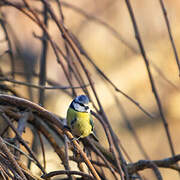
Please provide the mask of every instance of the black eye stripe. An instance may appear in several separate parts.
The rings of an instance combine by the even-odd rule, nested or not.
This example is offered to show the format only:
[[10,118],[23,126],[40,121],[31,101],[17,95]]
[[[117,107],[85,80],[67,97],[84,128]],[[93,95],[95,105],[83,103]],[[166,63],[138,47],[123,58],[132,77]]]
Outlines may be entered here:
[[85,107],[85,109],[89,109],[89,107],[84,105],[85,104],[79,103],[81,106]]
[[79,102],[78,104],[84,107],[85,105]]

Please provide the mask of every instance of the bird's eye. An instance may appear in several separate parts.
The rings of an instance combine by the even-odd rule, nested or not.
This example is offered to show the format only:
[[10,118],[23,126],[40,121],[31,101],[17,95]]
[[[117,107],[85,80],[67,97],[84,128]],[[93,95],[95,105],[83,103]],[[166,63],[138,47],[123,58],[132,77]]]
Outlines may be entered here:
[[88,110],[90,108],[82,103],[78,103],[79,105],[85,108],[85,110]]
[[84,106],[87,111],[89,108],[88,106]]
[[79,102],[78,104],[84,107],[85,105],[84,104]]

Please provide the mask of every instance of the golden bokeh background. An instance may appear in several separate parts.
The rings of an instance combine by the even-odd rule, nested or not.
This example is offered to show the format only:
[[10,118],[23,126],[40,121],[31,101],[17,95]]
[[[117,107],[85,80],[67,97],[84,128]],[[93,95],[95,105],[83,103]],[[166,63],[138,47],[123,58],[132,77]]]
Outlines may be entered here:
[[[98,75],[96,71],[90,63],[86,61],[89,72],[94,82],[95,88],[104,108],[110,122],[114,130],[118,136],[124,148],[134,162],[145,158],[138,146],[135,138],[131,131],[127,125],[127,119],[131,124],[144,150],[151,160],[167,158],[171,156],[170,150],[163,124],[159,112],[156,101],[152,92],[151,86],[146,68],[135,37],[132,24],[125,2],[116,0],[112,1],[108,0],[100,1],[78,0],[62,1],[62,8],[64,15],[64,25],[76,36],[95,63],[109,78],[117,87],[140,104],[144,109],[154,116],[153,120],[143,113],[139,108],[120,93],[116,91]],[[135,0],[131,3],[150,66],[154,80],[162,105],[163,111],[167,121],[176,154],[180,153],[180,84],[178,68],[170,41],[166,25],[160,4],[158,0],[145,1]],[[33,68],[38,72],[39,70],[39,60],[41,48],[41,41],[33,36],[33,32],[37,35],[41,35],[41,31],[39,27],[17,10],[12,8],[2,7],[1,10],[5,15],[10,26],[17,39],[18,45],[22,51],[26,51],[36,58]],[[65,118],[67,109],[71,100],[69,96],[58,90],[46,90],[45,108]],[[166,0],[164,1],[178,55],[180,46],[180,2],[177,0],[174,1]],[[55,56],[51,47],[49,45],[47,64],[47,77],[59,82],[64,86],[68,86],[66,79],[62,70],[56,60]],[[48,27],[50,33],[56,42],[63,45],[62,38],[54,22],[50,21]],[[164,180],[179,179],[178,173],[172,170],[166,169],[160,169]],[[56,162],[50,147],[47,164],[49,171],[59,169],[59,165]],[[106,148],[106,141],[103,130],[99,122],[95,121],[95,130],[100,140]],[[4,72],[9,72],[9,62],[6,56],[1,57],[0,65]],[[16,85],[16,90],[24,97],[28,98],[28,92],[26,88]],[[153,179],[152,171],[146,169],[143,173],[147,179]],[[15,69],[22,70],[22,62],[19,57],[16,58],[17,64]],[[38,1],[32,1],[31,4],[38,9],[42,9]],[[37,103],[38,91],[33,89],[33,99]],[[7,43],[1,43],[1,52],[5,51],[7,47]],[[53,7],[59,18],[57,5]],[[34,84],[38,83],[37,79],[32,79]],[[4,35],[1,29],[1,39],[3,39]],[[83,93],[77,90],[78,94]],[[17,80],[25,80],[21,78]]]

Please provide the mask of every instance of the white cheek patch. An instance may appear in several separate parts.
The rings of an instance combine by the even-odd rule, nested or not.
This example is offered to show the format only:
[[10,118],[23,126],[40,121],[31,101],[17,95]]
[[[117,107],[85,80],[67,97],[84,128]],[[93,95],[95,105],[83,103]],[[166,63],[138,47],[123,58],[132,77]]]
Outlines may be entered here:
[[85,112],[86,111],[85,108],[77,103],[73,102],[73,107],[74,105],[75,110],[82,112]]

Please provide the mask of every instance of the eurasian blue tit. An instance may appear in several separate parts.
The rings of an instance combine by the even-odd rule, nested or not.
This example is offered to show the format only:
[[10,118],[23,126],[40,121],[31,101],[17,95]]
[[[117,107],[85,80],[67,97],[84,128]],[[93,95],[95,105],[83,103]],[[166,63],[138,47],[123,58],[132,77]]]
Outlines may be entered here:
[[67,114],[67,125],[71,130],[73,135],[77,137],[77,138],[74,139],[78,140],[79,138],[83,138],[89,136],[91,133],[97,141],[98,141],[93,131],[94,127],[93,121],[91,117],[90,109],[88,105],[89,105],[89,100],[87,96],[85,95],[79,95],[81,96],[77,96],[71,103],[68,109]]

